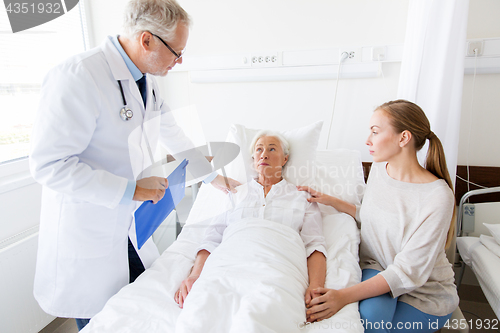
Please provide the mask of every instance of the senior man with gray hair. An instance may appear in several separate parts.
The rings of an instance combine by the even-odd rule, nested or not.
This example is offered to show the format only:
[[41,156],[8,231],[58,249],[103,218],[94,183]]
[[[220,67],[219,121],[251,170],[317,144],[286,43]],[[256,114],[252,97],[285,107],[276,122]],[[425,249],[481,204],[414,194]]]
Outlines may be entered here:
[[[131,0],[126,8],[125,35],[106,38],[100,46],[71,58],[49,71],[42,85],[41,98],[32,136],[30,167],[33,178],[43,186],[38,252],[34,290],[35,297],[44,311],[54,316],[77,318],[78,329],[82,329],[95,314],[100,311],[108,299],[128,283],[134,281],[159,255],[158,250],[150,238],[140,250],[137,245],[133,212],[144,200],[156,202],[162,199],[168,184],[165,178],[149,176],[148,171],[153,163],[152,153],[159,142],[172,153],[193,149],[193,145],[176,123],[163,100],[153,75],[163,76],[178,63],[182,63],[182,55],[188,39],[190,18],[175,0]],[[225,191],[232,190],[238,183],[213,173],[204,180]]]

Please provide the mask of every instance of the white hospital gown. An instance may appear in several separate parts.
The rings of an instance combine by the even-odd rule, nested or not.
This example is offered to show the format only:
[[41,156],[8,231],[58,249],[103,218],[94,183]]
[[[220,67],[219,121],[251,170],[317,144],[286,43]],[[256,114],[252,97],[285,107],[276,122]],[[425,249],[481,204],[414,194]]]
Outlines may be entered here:
[[253,180],[237,188],[237,193],[233,195],[235,206],[233,210],[229,198],[227,199],[229,210],[213,219],[197,252],[204,249],[211,253],[222,241],[224,232],[228,225],[242,220],[246,218],[257,218],[264,219],[289,226],[300,234],[305,246],[307,258],[316,250],[327,256],[326,245],[322,228],[322,218],[318,205],[307,201],[309,194],[304,191],[297,191],[296,186],[283,179],[272,187],[268,194],[264,197],[264,188],[257,181]]

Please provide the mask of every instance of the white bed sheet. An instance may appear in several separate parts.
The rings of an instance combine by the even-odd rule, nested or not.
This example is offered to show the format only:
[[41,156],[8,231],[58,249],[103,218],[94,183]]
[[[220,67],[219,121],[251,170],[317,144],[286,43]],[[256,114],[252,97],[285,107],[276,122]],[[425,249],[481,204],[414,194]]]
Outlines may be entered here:
[[[223,201],[225,195],[209,185],[203,185],[198,194],[198,198],[191,211],[186,224],[178,238],[135,282],[125,287],[108,301],[103,310],[94,317],[82,332],[149,332],[175,332],[176,322],[181,310],[172,298],[182,280],[186,278],[193,264],[198,246],[212,217],[221,213],[223,205],[213,204]],[[354,220],[350,216],[322,206],[324,232],[327,245],[328,259],[325,287],[335,289],[344,288],[360,282],[361,272],[358,262],[359,231]],[[334,184],[336,189],[343,185],[343,193],[336,193],[354,203],[359,203],[362,194],[359,188],[363,182],[359,152],[340,150],[336,152],[323,153],[322,163],[334,161],[343,170],[349,170],[351,176],[337,172],[332,179],[326,179]],[[321,322],[307,325],[298,325],[297,332],[345,332],[352,333],[363,332],[357,302],[345,307],[334,316]],[[324,172],[318,184],[321,189],[325,185]]]
[[481,242],[479,237],[459,237],[457,240],[457,246],[461,256],[465,263],[472,268],[485,295],[489,303],[496,315],[500,318],[500,279],[497,278],[500,276],[500,258],[484,246]]
[[489,236],[485,235],[480,235],[480,241],[484,246],[498,257],[500,257],[500,246],[497,242],[494,237]]

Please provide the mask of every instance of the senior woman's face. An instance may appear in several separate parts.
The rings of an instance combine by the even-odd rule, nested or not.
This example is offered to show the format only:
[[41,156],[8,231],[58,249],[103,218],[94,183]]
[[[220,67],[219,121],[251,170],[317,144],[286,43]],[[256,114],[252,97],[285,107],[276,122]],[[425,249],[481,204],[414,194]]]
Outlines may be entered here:
[[282,168],[286,163],[289,156],[285,156],[279,139],[272,136],[264,136],[258,139],[254,147],[254,151],[253,155],[254,161],[254,166],[258,173],[268,176],[272,176],[281,177],[281,172]]

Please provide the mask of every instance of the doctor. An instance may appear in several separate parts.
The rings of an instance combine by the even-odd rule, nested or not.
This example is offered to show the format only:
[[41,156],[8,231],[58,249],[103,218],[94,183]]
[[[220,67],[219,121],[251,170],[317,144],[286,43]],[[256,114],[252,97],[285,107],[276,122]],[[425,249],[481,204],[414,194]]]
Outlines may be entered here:
[[[133,280],[159,256],[158,250],[150,238],[138,252],[132,213],[142,201],[151,200],[155,203],[162,198],[168,185],[165,178],[147,176],[148,167],[153,163],[151,151],[155,151],[158,140],[173,154],[190,149],[193,145],[176,123],[163,100],[153,75],[164,76],[178,63],[182,63],[182,54],[188,38],[190,20],[188,14],[173,0],[130,0],[125,12],[125,35],[109,37],[98,47],[73,57],[52,69],[47,75],[43,83],[39,108],[33,132],[30,159],[31,172],[36,181],[43,185],[38,254],[34,290],[35,297],[44,311],[54,316],[76,318],[79,329],[83,328],[92,316],[101,310],[108,299]],[[225,191],[232,190],[238,183],[228,178],[229,190],[223,177],[212,175],[204,180]]]

